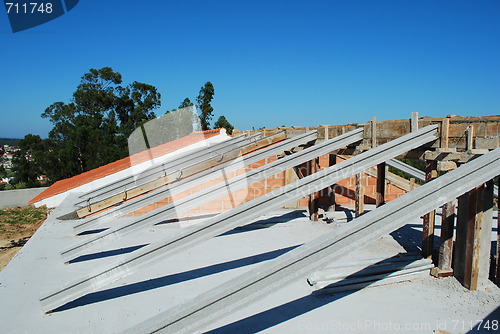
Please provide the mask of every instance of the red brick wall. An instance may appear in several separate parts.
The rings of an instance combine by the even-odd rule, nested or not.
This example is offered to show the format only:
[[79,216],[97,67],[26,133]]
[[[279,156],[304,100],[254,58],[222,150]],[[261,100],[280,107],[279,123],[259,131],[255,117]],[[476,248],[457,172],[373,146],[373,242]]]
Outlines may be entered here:
[[[285,185],[285,172],[281,172],[268,178],[249,185],[244,189],[238,190],[230,194],[227,194],[209,202],[203,204],[194,209],[190,210],[185,214],[194,213],[211,213],[227,211],[242,203],[249,201],[261,196]],[[225,175],[225,177],[221,177],[214,179],[183,192],[172,197],[169,197],[155,203],[142,208],[129,215],[140,215],[173,202],[179,199],[196,193],[201,190],[205,189],[253,169],[255,169],[278,159],[274,156],[252,164],[247,167]],[[351,177],[338,182],[335,188],[337,205],[350,206],[354,206],[355,184],[355,177]],[[365,174],[364,182],[365,188],[365,203],[375,203],[376,185],[376,178]],[[405,191],[391,184],[386,184],[386,200],[390,201],[398,197],[403,195]],[[329,166],[329,155],[324,155],[319,158],[320,170]],[[308,202],[308,198],[303,198],[298,201],[298,207],[307,207]],[[320,198],[320,204],[326,204],[328,200],[326,196]],[[307,165],[304,164],[299,167],[308,175]],[[337,163],[343,161],[343,158],[337,156]]]

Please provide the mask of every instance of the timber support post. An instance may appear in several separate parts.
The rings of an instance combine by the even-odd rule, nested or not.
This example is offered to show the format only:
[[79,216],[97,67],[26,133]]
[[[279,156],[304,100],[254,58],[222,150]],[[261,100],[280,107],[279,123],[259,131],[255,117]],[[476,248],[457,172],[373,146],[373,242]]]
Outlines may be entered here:
[[356,218],[360,216],[364,213],[364,174],[365,173],[361,172],[357,174],[355,178],[356,182],[356,186],[355,205],[355,216]]
[[385,161],[384,163],[378,164],[377,167],[377,173],[376,194],[376,207],[378,207],[384,205],[385,203],[386,170],[386,166]]
[[445,277],[453,275],[452,263],[453,245],[453,240],[455,217],[455,205],[453,201],[443,204],[442,211],[442,215],[440,241],[438,264],[439,265],[431,270],[431,274],[436,277]]
[[[422,248],[423,258],[432,258],[434,239],[435,212],[435,211],[434,210],[423,216],[423,225]],[[426,175],[425,179],[426,183],[438,177],[437,168],[437,160],[426,160],[426,169],[425,171]]]
[[488,181],[482,185],[473,189],[459,198],[458,210],[457,229],[456,246],[454,264],[454,276],[468,289],[475,290],[489,278],[492,223],[493,195],[493,181]]

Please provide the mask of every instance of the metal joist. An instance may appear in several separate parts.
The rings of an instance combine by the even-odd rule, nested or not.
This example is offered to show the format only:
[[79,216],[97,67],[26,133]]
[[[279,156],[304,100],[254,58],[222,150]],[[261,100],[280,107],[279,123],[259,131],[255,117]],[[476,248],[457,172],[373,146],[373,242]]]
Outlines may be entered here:
[[126,331],[128,333],[191,333],[204,330],[211,323],[296,279],[302,279],[310,272],[318,269],[356,250],[355,244],[367,244],[403,226],[413,219],[417,219],[422,215],[448,202],[498,175],[498,167],[500,163],[500,148],[464,165],[453,171],[381,207],[354,220],[350,223],[315,239],[283,255],[216,287],[193,300],[165,311]]
[[335,165],[280,188],[202,222],[173,236],[168,236],[163,240],[147,245],[124,259],[104,266],[90,273],[82,278],[48,293],[43,294],[40,300],[44,311],[48,312],[77,298],[98,290],[119,279],[135,272],[139,269],[152,264],[156,261],[167,256],[172,256],[197,244],[228,231],[240,225],[248,224],[252,219],[257,218],[267,211],[284,205],[328,186],[403,153],[433,141],[437,138],[437,125],[431,125],[389,142]]
[[227,194],[232,193],[241,188],[269,177],[287,169],[292,168],[315,158],[359,141],[363,139],[363,129],[361,128],[323,142],[299,152],[288,156],[242,174],[186,197],[180,199],[172,203],[156,209],[133,219],[122,226],[114,227],[100,233],[92,238],[75,245],[61,253],[63,260],[68,261],[78,256],[82,255],[92,246],[131,232],[143,227],[152,225],[161,221],[173,218],[180,214],[207,202]]
[[80,196],[81,200],[74,204],[78,207],[84,207],[88,205],[90,200],[91,203],[98,202],[137,186],[159,178],[168,173],[174,172],[200,162],[216,158],[233,150],[238,149],[254,142],[261,138],[261,133],[256,134],[248,137],[241,135],[222,142],[193,150],[179,156],[174,159],[161,164],[157,164],[142,171],[140,175],[132,175],[121,179],[108,185],[103,186],[88,192]]
[[301,145],[305,145],[317,139],[317,131],[311,131],[293,137],[249,154],[243,157],[233,160],[196,174],[188,178],[182,179],[165,187],[160,188],[152,192],[136,198],[117,206],[111,208],[90,218],[82,220],[78,220],[74,227],[75,233],[79,234],[93,228],[100,226],[105,223],[116,219],[116,217],[132,212],[145,206],[156,202],[168,197],[176,195],[184,191],[218,177],[237,170],[243,167],[262,160],[268,157],[276,155],[292,149]]

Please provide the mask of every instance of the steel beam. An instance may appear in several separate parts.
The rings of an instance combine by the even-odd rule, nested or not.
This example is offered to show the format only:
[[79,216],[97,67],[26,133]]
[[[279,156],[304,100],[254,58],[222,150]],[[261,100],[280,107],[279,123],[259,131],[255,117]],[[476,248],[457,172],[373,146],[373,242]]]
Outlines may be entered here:
[[389,142],[330,167],[273,191],[200,223],[173,236],[169,236],[162,240],[148,245],[139,250],[122,260],[104,266],[78,280],[43,295],[40,299],[44,311],[50,311],[74,299],[95,291],[121,278],[129,275],[143,267],[152,264],[159,259],[167,256],[171,256],[211,238],[226,232],[240,225],[246,224],[252,220],[261,216],[263,212],[279,207],[319,190],[371,167],[410,150],[421,146],[437,139],[437,125],[431,125]]
[[315,239],[271,261],[260,265],[250,272],[247,272],[204,293],[195,299],[167,310],[129,329],[124,333],[191,333],[205,330],[209,324],[275,290],[292,281],[304,278],[308,273],[356,250],[353,244],[367,244],[407,224],[410,220],[415,219],[496,176],[500,162],[500,148],[497,149],[393,201],[352,221],[352,222]]
[[174,172],[200,162],[216,158],[231,151],[252,143],[261,138],[261,134],[259,133],[247,138],[243,135],[235,137],[225,141],[190,151],[164,163],[155,165],[141,172],[140,175],[125,177],[108,185],[103,186],[88,192],[80,196],[81,200],[74,204],[78,207],[83,208],[90,204],[104,200],[110,197],[124,192],[129,189],[159,178],[168,173]]
[[105,242],[112,238],[130,233],[140,228],[152,225],[161,221],[169,219],[209,201],[233,192],[255,182],[269,177],[277,173],[309,161],[317,157],[353,143],[363,140],[363,129],[361,128],[323,142],[299,152],[285,157],[243,174],[237,176],[191,195],[180,199],[175,202],[153,210],[134,219],[121,226],[112,228],[100,233],[94,237],[77,244],[61,253],[63,260],[67,261],[73,259],[87,251],[89,247]]
[[262,160],[266,158],[292,149],[301,145],[304,145],[317,139],[317,131],[310,131],[310,132],[296,136],[244,156],[213,168],[196,174],[188,178],[180,180],[167,186],[124,203],[122,205],[111,208],[93,217],[82,220],[78,220],[74,227],[76,234],[84,232],[90,229],[95,228],[113,220],[117,217],[134,211],[148,205],[177,194],[213,179],[218,176],[233,172],[245,166]]

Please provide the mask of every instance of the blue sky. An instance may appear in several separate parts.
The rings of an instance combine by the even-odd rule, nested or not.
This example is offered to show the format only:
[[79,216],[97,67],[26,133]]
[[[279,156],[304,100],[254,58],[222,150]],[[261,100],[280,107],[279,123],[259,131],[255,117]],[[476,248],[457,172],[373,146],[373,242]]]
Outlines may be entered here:
[[47,106],[57,101],[68,102],[82,75],[90,69],[108,66],[121,73],[126,84],[135,80],[155,85],[162,95],[162,108],[156,111],[158,115],[178,106],[185,97],[195,100],[201,86],[208,80],[215,85],[214,101],[215,119],[223,114],[238,129],[284,126],[311,126],[369,121],[374,115],[381,120],[408,118],[415,110],[422,116],[442,117],[451,114],[470,116],[500,115],[500,0],[464,1],[429,0],[409,1],[396,0],[336,1],[258,1],[80,0],[79,4],[65,15],[43,25],[22,32],[12,33],[4,10],[0,7],[0,116],[0,137],[22,138],[28,132],[46,137],[52,125],[40,116]]

